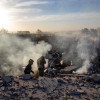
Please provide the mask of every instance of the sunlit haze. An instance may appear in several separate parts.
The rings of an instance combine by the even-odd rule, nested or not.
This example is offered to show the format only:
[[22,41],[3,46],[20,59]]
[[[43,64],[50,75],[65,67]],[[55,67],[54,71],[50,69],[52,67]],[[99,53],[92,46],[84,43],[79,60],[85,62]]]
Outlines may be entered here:
[[0,28],[5,27],[3,28],[8,28],[9,24],[10,25],[9,21],[10,15],[9,17],[8,13],[6,9],[3,9],[3,7],[0,7]]
[[38,29],[40,29],[46,31],[64,31],[75,30],[79,30],[85,28],[85,27],[90,28],[96,28],[100,27],[100,7],[100,0],[0,0],[0,28],[4,27],[10,31],[19,31],[24,30],[35,31]]

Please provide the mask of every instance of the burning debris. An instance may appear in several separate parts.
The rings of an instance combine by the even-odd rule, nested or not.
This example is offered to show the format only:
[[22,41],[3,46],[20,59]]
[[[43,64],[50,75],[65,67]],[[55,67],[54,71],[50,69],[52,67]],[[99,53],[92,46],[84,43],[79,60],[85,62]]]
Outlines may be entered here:
[[[24,69],[22,68],[26,66],[28,60],[31,58],[34,60],[33,71],[36,73],[38,69],[37,64],[37,59],[41,57],[42,56],[44,56],[48,61],[46,66],[50,74],[51,71],[51,69],[54,74],[57,72],[59,72],[59,70],[68,66],[75,66],[79,69],[73,72],[81,74],[85,73],[88,73],[91,69],[91,73],[95,73],[97,71],[99,72],[99,70],[95,70],[96,69],[100,69],[96,67],[100,65],[99,62],[100,56],[99,43],[100,45],[99,36],[99,31],[94,29],[84,29],[80,32],[74,32],[69,34],[63,33],[63,36],[61,36],[58,32],[58,34],[53,36],[53,35],[48,37],[48,41],[47,41],[47,37],[46,40],[47,42],[42,41],[43,42],[34,42],[34,40],[32,38],[30,41],[30,36],[27,40],[25,37],[25,39],[19,36],[8,34],[9,33],[0,34],[0,57],[1,55],[0,61],[1,75],[13,75],[15,76],[23,74]],[[91,59],[95,60],[92,63]],[[10,48],[12,49],[7,49],[5,48]],[[2,44],[6,43],[5,44],[5,45]],[[95,67],[97,68],[94,68]]]
[[[78,37],[77,35],[73,35],[69,36],[68,34],[63,37],[64,36],[58,36],[50,37],[49,37],[47,42],[42,41],[37,43],[17,36],[12,36],[9,34],[0,34],[1,35],[0,40],[0,56],[1,56],[0,60],[1,76],[3,76],[0,80],[0,99],[9,99],[20,99],[35,100],[33,99],[42,100],[57,100],[62,99],[60,100],[67,99],[73,100],[76,99],[95,99],[93,98],[99,99],[100,97],[99,87],[100,83],[100,52],[99,46],[100,40],[98,39],[99,35],[98,31],[94,31],[97,32],[94,40],[94,37],[93,30],[87,30],[83,29],[81,33],[78,33]],[[27,62],[31,57],[34,61],[34,64],[29,62],[30,63],[26,66],[27,63]],[[20,77],[9,77],[4,75],[9,75],[18,76]],[[12,49],[8,50],[6,49],[7,47]],[[22,75],[21,74],[25,73],[26,74]],[[92,35],[90,34],[92,31]],[[92,92],[91,94],[91,90],[93,90]],[[4,96],[3,94],[5,94],[5,98]],[[24,68],[22,67],[27,67],[23,69]],[[16,41],[11,41],[14,40]]]

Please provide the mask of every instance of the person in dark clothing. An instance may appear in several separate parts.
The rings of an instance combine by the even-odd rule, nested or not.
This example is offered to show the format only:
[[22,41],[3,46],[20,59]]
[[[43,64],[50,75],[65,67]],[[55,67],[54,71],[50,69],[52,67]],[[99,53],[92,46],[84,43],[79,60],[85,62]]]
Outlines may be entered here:
[[39,72],[39,75],[42,76],[44,75],[44,64],[46,64],[46,62],[44,56],[41,56],[37,61],[38,68]]
[[31,72],[34,73],[32,70],[32,67],[31,67],[34,61],[31,59],[30,58],[29,62],[24,71],[24,74],[30,74]]

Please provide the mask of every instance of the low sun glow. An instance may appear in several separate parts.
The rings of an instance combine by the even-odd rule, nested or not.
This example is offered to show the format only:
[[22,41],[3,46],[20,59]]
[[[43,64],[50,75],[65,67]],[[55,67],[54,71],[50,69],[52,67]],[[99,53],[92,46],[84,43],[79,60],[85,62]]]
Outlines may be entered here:
[[2,7],[0,7],[0,28],[7,28],[9,25],[9,15],[7,10]]

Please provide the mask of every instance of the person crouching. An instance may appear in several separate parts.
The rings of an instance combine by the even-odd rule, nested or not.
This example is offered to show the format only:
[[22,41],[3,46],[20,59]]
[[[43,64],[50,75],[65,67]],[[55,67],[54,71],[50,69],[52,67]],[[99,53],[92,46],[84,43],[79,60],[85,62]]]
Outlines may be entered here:
[[27,66],[26,67],[24,71],[24,74],[30,74],[32,71],[33,75],[34,73],[32,70],[32,66],[34,61],[31,59],[30,59]]

